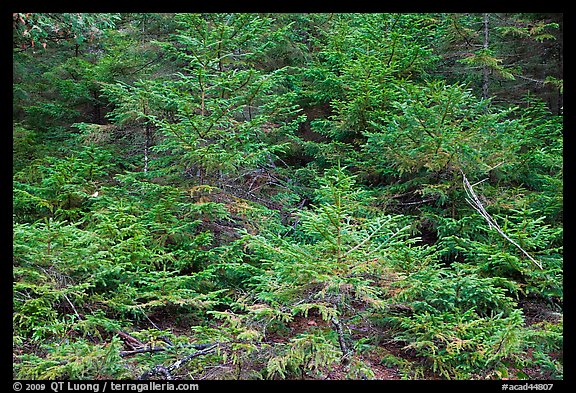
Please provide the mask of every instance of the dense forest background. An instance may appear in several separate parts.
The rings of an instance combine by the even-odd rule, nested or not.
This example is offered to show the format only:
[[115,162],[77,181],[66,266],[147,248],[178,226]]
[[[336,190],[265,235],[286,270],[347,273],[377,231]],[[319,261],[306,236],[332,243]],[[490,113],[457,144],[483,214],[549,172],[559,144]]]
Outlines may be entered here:
[[311,14],[15,13],[13,17],[13,378],[22,379],[563,379],[563,14],[463,13]]

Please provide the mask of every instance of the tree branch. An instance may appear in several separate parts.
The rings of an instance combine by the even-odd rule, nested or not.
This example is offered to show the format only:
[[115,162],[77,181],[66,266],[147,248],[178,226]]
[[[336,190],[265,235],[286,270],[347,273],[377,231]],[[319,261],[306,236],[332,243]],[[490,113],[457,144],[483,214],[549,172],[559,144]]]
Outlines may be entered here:
[[199,350],[177,361],[170,366],[166,367],[162,365],[158,365],[154,367],[149,371],[142,374],[138,379],[141,380],[146,380],[151,376],[156,374],[160,374],[164,375],[165,379],[173,379],[171,373],[179,368],[187,362],[196,357],[200,356],[205,355],[213,351],[220,343],[215,343],[202,350]]
[[337,317],[332,317],[332,323],[334,326],[338,335],[339,344],[343,354],[341,359],[342,365],[346,365],[350,362],[350,358],[353,354],[353,350],[348,348],[344,335],[343,331],[342,324]]
[[467,194],[468,198],[466,200],[475,210],[485,218],[488,223],[490,228],[494,228],[498,233],[515,246],[525,255],[537,266],[543,271],[543,266],[537,261],[527,252],[519,245],[507,235],[504,232],[497,223],[487,212],[474,191],[468,180],[462,171],[461,171],[463,178],[464,188]]

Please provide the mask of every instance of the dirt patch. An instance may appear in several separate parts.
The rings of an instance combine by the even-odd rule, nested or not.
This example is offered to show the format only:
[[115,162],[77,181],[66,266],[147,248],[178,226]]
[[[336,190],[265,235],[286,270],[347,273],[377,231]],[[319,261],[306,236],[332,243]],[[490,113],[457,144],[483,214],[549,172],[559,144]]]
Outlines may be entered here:
[[519,301],[518,304],[523,311],[526,326],[530,326],[542,322],[559,323],[562,318],[562,314],[560,310],[560,306],[555,305],[538,298],[524,298]]
[[397,380],[401,379],[401,374],[397,366],[387,366],[382,363],[382,357],[375,351],[371,351],[362,355],[361,358],[371,369],[374,374],[374,379],[381,380]]

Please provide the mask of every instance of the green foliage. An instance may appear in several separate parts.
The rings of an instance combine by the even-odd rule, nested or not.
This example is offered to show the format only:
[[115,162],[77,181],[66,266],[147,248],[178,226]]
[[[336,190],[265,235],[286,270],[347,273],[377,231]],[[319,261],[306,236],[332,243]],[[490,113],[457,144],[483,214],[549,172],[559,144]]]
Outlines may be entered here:
[[[550,53],[561,51],[562,19],[561,14],[479,13],[448,14],[439,19],[438,32],[441,39],[435,43],[435,53],[441,55],[438,72],[450,82],[467,83],[476,93],[488,87],[488,95],[503,103],[519,102],[538,85],[544,84],[546,80],[562,80],[561,70],[550,67],[542,67],[543,63],[551,59]],[[561,92],[561,86],[547,89],[543,95],[551,97]],[[562,104],[558,104],[554,111],[559,110]]]
[[473,308],[456,314],[450,312],[418,313],[412,317],[398,318],[397,324],[403,331],[398,335],[408,343],[406,348],[414,350],[417,354],[425,357],[431,366],[432,371],[448,379],[457,379],[486,378],[491,376],[490,370],[499,366],[512,353],[519,352],[521,343],[519,336],[522,323],[522,315],[517,309],[509,317],[504,317],[500,314],[494,316],[479,318]]
[[[396,84],[406,78],[417,78],[431,62],[431,56],[427,40],[431,35],[431,20],[427,14],[382,14],[362,15],[351,14],[337,16],[335,29],[337,34],[329,34],[326,48],[320,52],[321,58],[325,60],[328,73],[333,73],[341,90],[331,103],[337,114],[338,126],[329,131],[335,134],[335,139],[340,139],[347,134],[340,133],[361,132],[370,127],[370,123],[380,112],[388,109],[390,104],[397,99]],[[415,30],[419,30],[418,39],[411,33]]]
[[126,370],[122,367],[119,352],[122,343],[116,338],[110,342],[103,345],[95,345],[87,341],[79,340],[49,347],[45,359],[35,355],[24,355],[21,362],[16,365],[16,379],[37,379],[60,380],[64,379],[79,380],[108,379],[120,379],[126,376]]
[[526,364],[531,362],[542,365],[536,376],[537,378],[563,379],[563,361],[562,357],[563,339],[563,321],[561,320],[555,323],[545,321],[534,325],[530,328],[524,331],[525,350],[531,353],[532,359],[524,359],[520,360],[520,364]]
[[493,110],[488,109],[485,102],[477,100],[464,86],[447,85],[442,82],[436,82],[425,85],[405,84],[401,95],[395,103],[395,110],[391,113],[382,112],[383,116],[374,122],[377,132],[365,133],[368,139],[365,147],[367,160],[378,174],[384,171],[400,173],[416,174],[423,170],[432,173],[452,172],[459,169],[470,175],[494,166],[504,157],[509,148],[502,137],[516,128],[516,121],[507,119],[510,112]]
[[466,272],[441,269],[431,266],[410,275],[401,285],[407,287],[396,299],[410,304],[415,311],[423,313],[432,313],[444,311],[455,313],[459,310],[465,310],[474,309],[479,315],[486,316],[496,313],[508,314],[514,309],[515,303],[507,296],[506,289],[515,288],[512,284],[500,278],[495,277],[485,278]]
[[39,160],[32,165],[28,165],[14,175],[14,192],[13,209],[16,220],[34,220],[49,217],[57,219],[70,219],[77,220],[83,217],[83,210],[90,204],[91,196],[97,189],[99,184],[113,169],[115,165],[110,151],[93,145],[83,147],[63,158],[47,156]]
[[[255,287],[261,299],[293,303],[299,298],[313,297],[319,300],[328,298],[330,302],[335,302],[338,298],[351,295],[376,304],[380,302],[378,291],[362,278],[386,274],[385,262],[389,251],[404,243],[408,227],[399,216],[390,216],[362,217],[363,192],[355,187],[354,177],[346,174],[343,168],[327,171],[320,181],[321,186],[317,192],[318,205],[309,210],[302,211],[299,218],[300,224],[293,241],[286,240],[277,234],[250,236],[249,240],[256,257],[265,263],[266,271],[261,277],[254,277]],[[266,294],[274,294],[270,299]],[[334,306],[342,306],[336,302]]]
[[284,379],[292,374],[297,376],[310,372],[317,375],[338,361],[340,352],[335,345],[335,343],[328,340],[325,336],[311,333],[307,333],[294,338],[282,348],[280,353],[270,358],[266,367],[268,378],[277,378]]
[[323,104],[329,107],[329,115],[310,121],[311,130],[328,138],[325,142],[306,141],[311,154],[320,162],[325,161],[329,167],[340,161],[347,165],[353,165],[358,161],[356,150],[366,142],[364,133],[374,131],[373,122],[379,118],[381,113],[392,111],[394,103],[399,100],[399,89],[408,80],[420,80],[434,61],[428,43],[433,36],[434,19],[428,14],[335,14],[318,26],[317,37],[312,38],[317,54],[298,69],[301,76],[299,83],[294,87],[305,104]]
[[[438,229],[440,235],[439,244],[443,246],[446,258],[451,259],[459,255],[465,262],[462,268],[468,272],[475,272],[484,277],[501,277],[511,281],[516,290],[525,294],[534,293],[544,297],[563,299],[562,268],[562,260],[561,255],[563,247],[561,243],[563,232],[562,228],[553,228],[545,222],[545,217],[539,216],[537,211],[527,209],[522,211],[511,209],[506,209],[507,216],[493,215],[501,228],[525,250],[541,261],[544,270],[540,270],[516,248],[490,228],[483,222],[467,217],[458,221],[452,220],[444,220],[445,224],[440,225]],[[475,233],[468,227],[475,222],[477,226]]]
[[96,14],[86,13],[61,13],[57,14],[41,13],[13,13],[13,38],[15,48],[19,46],[24,49],[41,45],[45,49],[50,41],[69,40],[74,40],[77,44],[81,44],[85,41],[95,39],[101,34],[103,29],[113,28],[115,24],[120,18],[120,14],[114,14],[100,13]]
[[536,191],[526,198],[529,206],[542,211],[542,215],[547,217],[548,221],[560,221],[563,210],[563,163],[562,154],[564,150],[563,139],[563,128],[562,117],[552,115],[543,102],[528,96],[525,101],[527,106],[521,113],[521,119],[524,124],[516,138],[519,142],[516,149],[517,159],[510,169],[511,176],[510,181],[519,183],[529,190]]
[[165,138],[162,144],[155,146],[155,150],[170,155],[171,161],[176,160],[185,170],[198,169],[202,179],[224,173],[235,173],[244,168],[252,168],[270,162],[275,153],[283,150],[282,144],[269,144],[271,136],[266,132],[290,131],[292,121],[281,120],[285,125],[273,123],[295,112],[278,91],[278,71],[263,72],[258,65],[261,56],[277,40],[281,33],[272,29],[273,19],[249,14],[212,14],[206,15],[186,14],[178,16],[179,29],[170,42],[156,43],[181,66],[181,70],[166,80],[137,82],[132,86],[121,84],[106,86],[106,94],[119,105],[109,116],[117,122],[143,121],[156,127]]
[[[57,336],[63,334],[67,323],[60,313],[74,304],[78,307],[96,302],[103,304],[109,314],[143,316],[143,312],[169,306],[202,309],[216,302],[217,293],[202,293],[203,282],[195,279],[193,272],[216,257],[212,252],[202,250],[211,244],[210,232],[196,229],[203,218],[223,218],[228,215],[216,204],[194,203],[180,190],[143,181],[126,175],[116,177],[122,188],[101,186],[97,196],[91,196],[84,220],[72,225],[57,218],[71,217],[67,210],[64,214],[48,200],[25,193],[15,193],[16,205],[23,209],[32,203],[45,203],[51,213],[44,222],[14,224],[15,278],[15,321],[24,335],[30,334],[38,340],[48,334],[39,315],[43,314],[55,323],[52,333]],[[89,178],[88,174],[77,171],[74,175]],[[47,172],[47,179],[61,172]],[[82,319],[76,310],[76,320]]]
[[27,165],[41,154],[42,148],[36,143],[37,134],[32,130],[26,128],[18,124],[14,124],[12,137],[13,151],[13,174],[20,171]]
[[470,67],[479,68],[483,68],[487,69],[491,72],[496,73],[503,78],[510,80],[515,80],[515,76],[500,64],[504,61],[503,60],[495,57],[491,50],[485,49],[481,49],[475,53],[459,61]]
[[[208,13],[44,14],[15,13],[13,63],[13,377],[20,379],[138,379],[164,367],[171,374],[156,374],[153,378],[194,379],[563,379],[563,158],[561,19],[557,14],[306,14]],[[479,199],[470,207],[469,183]]]

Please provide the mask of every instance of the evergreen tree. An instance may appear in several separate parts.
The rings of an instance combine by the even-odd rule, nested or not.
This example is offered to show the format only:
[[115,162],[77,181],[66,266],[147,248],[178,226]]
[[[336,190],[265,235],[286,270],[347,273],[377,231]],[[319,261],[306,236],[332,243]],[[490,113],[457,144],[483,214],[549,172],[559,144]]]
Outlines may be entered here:
[[562,380],[563,376],[563,217],[562,14],[333,13],[261,14],[249,13],[167,14],[13,13],[13,377],[17,379],[474,379]]

